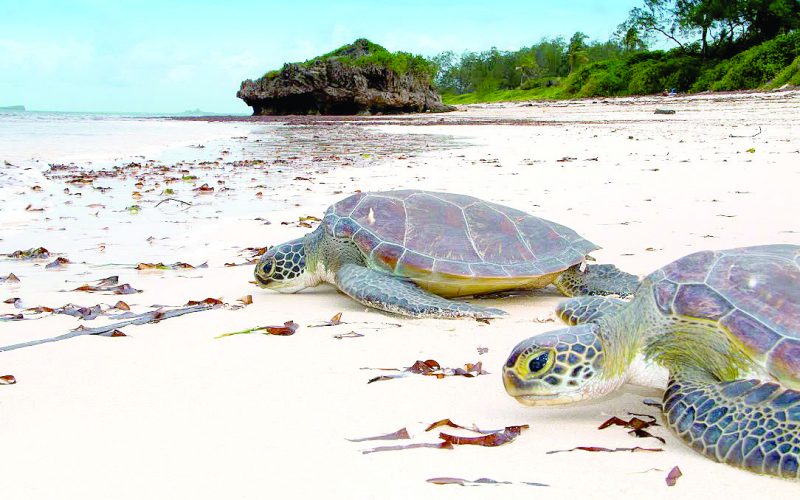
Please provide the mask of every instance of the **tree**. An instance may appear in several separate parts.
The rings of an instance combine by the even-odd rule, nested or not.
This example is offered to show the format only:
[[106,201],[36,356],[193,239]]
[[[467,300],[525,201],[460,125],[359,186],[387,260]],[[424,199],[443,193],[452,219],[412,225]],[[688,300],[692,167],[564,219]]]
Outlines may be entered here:
[[652,36],[657,33],[676,43],[682,50],[686,49],[683,43],[679,39],[680,33],[680,26],[675,15],[673,2],[670,0],[644,0],[644,5],[641,7],[635,7],[629,12],[628,19],[619,26],[618,31],[626,31],[632,27],[646,34],[646,36]]
[[577,32],[571,37],[567,51],[567,57],[569,65],[569,71],[571,72],[589,61],[587,47],[584,41],[589,37],[581,32]]

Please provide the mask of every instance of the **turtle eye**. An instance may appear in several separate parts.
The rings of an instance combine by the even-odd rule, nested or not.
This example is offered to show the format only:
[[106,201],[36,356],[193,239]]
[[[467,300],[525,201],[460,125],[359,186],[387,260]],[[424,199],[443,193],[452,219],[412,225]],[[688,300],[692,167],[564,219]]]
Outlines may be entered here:
[[528,368],[531,375],[536,375],[537,373],[542,371],[550,365],[548,363],[550,355],[549,351],[545,351],[534,357],[529,360],[528,364]]
[[261,273],[266,277],[270,276],[274,273],[276,266],[276,259],[272,258],[264,263],[261,269]]

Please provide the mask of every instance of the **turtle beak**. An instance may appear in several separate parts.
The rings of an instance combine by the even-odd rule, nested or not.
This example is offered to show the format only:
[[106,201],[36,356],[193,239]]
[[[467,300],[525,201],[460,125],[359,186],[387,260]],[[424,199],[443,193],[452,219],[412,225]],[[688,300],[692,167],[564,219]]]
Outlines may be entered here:
[[263,288],[267,288],[270,284],[273,281],[267,278],[263,278],[257,273],[256,272],[255,277],[259,287]]

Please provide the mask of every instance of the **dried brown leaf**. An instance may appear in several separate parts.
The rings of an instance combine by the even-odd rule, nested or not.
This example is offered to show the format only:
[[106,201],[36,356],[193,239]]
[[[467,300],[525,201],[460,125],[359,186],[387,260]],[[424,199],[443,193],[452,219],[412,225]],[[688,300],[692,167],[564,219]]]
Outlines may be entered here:
[[250,305],[254,302],[253,301],[252,295],[247,295],[237,299],[237,300],[243,304],[246,305]]
[[118,301],[113,307],[113,308],[121,310],[130,311],[130,307],[126,302],[122,301]]
[[2,375],[4,376],[0,376],[0,385],[11,385],[16,383],[16,378],[12,375]]

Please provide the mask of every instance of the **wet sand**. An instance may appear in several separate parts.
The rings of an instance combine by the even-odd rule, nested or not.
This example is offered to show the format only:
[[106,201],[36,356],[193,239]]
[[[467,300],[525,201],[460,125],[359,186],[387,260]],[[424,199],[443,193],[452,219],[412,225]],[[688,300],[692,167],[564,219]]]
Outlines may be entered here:
[[[552,288],[479,302],[508,311],[509,317],[489,322],[405,319],[366,309],[326,285],[291,296],[262,290],[250,283],[256,250],[303,235],[329,204],[357,190],[412,188],[458,192],[509,205],[566,225],[604,247],[593,256],[641,276],[691,251],[770,243],[800,243],[796,191],[800,174],[800,91],[782,92],[481,105],[442,115],[356,118],[215,119],[215,123],[178,122],[180,141],[168,132],[115,149],[113,137],[91,151],[56,145],[44,151],[9,146],[3,171],[16,182],[4,182],[0,213],[0,254],[42,246],[52,253],[47,259],[0,259],[0,278],[13,273],[21,281],[0,283],[0,304],[3,347],[123,320],[124,310],[110,308],[122,299],[134,313],[181,307],[191,300],[220,299],[225,305],[152,324],[120,328],[126,337],[84,336],[0,353],[0,375],[13,374],[18,383],[0,388],[0,439],[6,451],[2,498],[262,498],[272,492],[293,498],[312,494],[338,498],[447,498],[513,494],[602,497],[757,496],[768,490],[772,498],[796,497],[798,484],[748,473],[702,458],[660,426],[650,430],[667,442],[630,437],[624,428],[596,429],[610,415],[629,418],[628,412],[655,414],[642,400],[660,397],[660,390],[628,386],[604,401],[563,409],[522,407],[504,393],[499,373],[508,351],[523,338],[558,327],[551,312],[562,297]],[[437,441],[438,431],[424,432],[426,425],[444,418],[485,429],[530,425],[514,441],[495,448],[473,446],[362,453],[375,446]],[[436,378],[417,375],[367,384],[367,380],[390,372],[362,368],[401,368],[429,358],[451,368],[481,361],[487,376]],[[290,320],[301,326],[293,336],[244,335],[215,339],[218,334]],[[115,295],[73,290],[111,275],[142,293]],[[653,453],[546,453],[578,446],[663,448]],[[41,306],[55,309],[70,303],[88,307],[102,304],[95,320],[29,309]],[[445,476],[515,482],[475,487],[428,484],[426,479]],[[393,432],[406,426],[412,440],[351,442],[346,440]],[[188,263],[194,268],[136,270],[138,263]],[[663,480],[675,464],[684,474],[671,489]],[[344,324],[311,329],[341,311]],[[59,255],[71,261],[56,270],[45,267]],[[673,109],[675,114],[654,114],[655,109]],[[353,331],[364,336],[336,338]],[[251,294],[252,305],[237,300]]]

